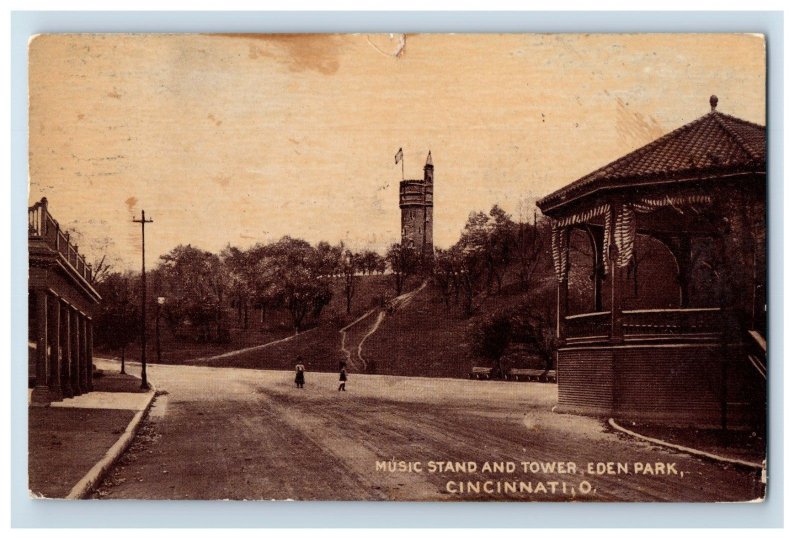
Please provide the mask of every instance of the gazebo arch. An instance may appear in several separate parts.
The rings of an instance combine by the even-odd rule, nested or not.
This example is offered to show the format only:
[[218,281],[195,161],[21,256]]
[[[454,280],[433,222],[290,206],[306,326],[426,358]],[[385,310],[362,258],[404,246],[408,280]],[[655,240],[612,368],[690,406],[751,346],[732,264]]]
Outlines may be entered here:
[[[763,422],[766,365],[765,342],[765,127],[716,112],[716,98],[712,97],[711,112],[541,199],[538,205],[553,222],[552,251],[558,284],[559,400],[556,410],[693,425],[751,423],[757,417]],[[661,242],[674,260],[663,262],[665,271],[647,276],[652,295],[677,285],[679,296],[676,308],[655,307],[656,295],[632,299],[627,291],[632,272],[637,267],[636,236]],[[592,247],[593,310],[579,313],[570,307],[571,235],[575,229],[587,231]],[[694,306],[691,292],[703,284],[692,283],[700,260],[719,278],[721,291],[719,304]]]

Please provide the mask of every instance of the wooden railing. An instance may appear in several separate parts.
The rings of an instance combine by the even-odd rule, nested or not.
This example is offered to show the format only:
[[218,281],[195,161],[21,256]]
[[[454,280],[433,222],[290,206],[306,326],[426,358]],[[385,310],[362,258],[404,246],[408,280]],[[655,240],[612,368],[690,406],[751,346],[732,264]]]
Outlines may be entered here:
[[655,336],[682,336],[719,335],[722,323],[719,308],[688,308],[686,309],[664,309],[622,310],[622,324],[624,337]]
[[62,255],[65,261],[87,282],[91,282],[91,267],[86,261],[84,256],[79,253],[77,246],[70,241],[69,234],[62,231],[59,224],[48,211],[47,199],[45,198],[28,208],[28,233],[29,239],[34,238],[44,240],[49,247]]
[[572,315],[565,317],[566,331],[566,338],[571,339],[606,338],[610,337],[611,319],[609,310],[608,311],[596,312]]
[[[687,337],[719,336],[721,328],[721,316],[719,308],[691,308],[689,309],[665,309],[623,310],[621,323],[622,333],[620,339]],[[601,311],[567,316],[564,320],[565,328],[565,338],[569,341],[582,341],[607,340],[611,338],[612,319],[610,311]]]

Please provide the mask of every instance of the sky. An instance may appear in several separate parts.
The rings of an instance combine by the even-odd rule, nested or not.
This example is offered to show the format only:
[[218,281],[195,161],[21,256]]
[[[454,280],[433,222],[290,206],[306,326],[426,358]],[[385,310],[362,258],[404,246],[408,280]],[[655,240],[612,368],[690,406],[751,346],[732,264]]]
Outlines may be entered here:
[[343,241],[353,248],[383,251],[401,237],[398,195],[401,167],[393,159],[402,146],[404,178],[421,178],[428,150],[434,162],[434,244],[446,248],[456,242],[470,211],[489,210],[496,203],[517,217],[535,200],[709,111],[709,95],[719,96],[718,111],[761,124],[765,124],[765,42],[760,36],[721,34],[568,34],[210,35],[84,34],[38,36],[29,44],[29,203],[47,196],[51,213],[74,237],[90,262],[106,252],[117,270],[137,269],[141,262],[141,227],[131,222],[143,210],[155,221],[147,227],[147,267],[178,244],[190,244],[216,253],[228,244],[244,248],[290,235],[314,243]]

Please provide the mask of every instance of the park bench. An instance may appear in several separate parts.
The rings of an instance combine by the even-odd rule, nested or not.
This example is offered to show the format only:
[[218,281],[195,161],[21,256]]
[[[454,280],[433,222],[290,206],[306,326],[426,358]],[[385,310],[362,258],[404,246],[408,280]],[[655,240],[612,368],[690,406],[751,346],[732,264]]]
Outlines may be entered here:
[[524,381],[540,381],[545,372],[544,370],[512,368],[508,370],[505,376],[505,380]]
[[468,378],[473,379],[485,379],[487,380],[491,378],[493,368],[489,367],[473,367],[468,375]]
[[550,370],[545,373],[544,381],[550,383],[556,383],[557,381],[557,371],[555,370]]

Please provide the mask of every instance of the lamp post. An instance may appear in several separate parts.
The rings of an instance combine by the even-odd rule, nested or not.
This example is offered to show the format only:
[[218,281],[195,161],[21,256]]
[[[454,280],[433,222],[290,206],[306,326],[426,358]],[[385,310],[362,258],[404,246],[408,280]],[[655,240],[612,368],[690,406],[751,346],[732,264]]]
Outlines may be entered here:
[[162,306],[166,303],[166,298],[162,296],[157,297],[156,314],[156,346],[157,362],[161,363],[161,356],[160,333],[160,315]]

